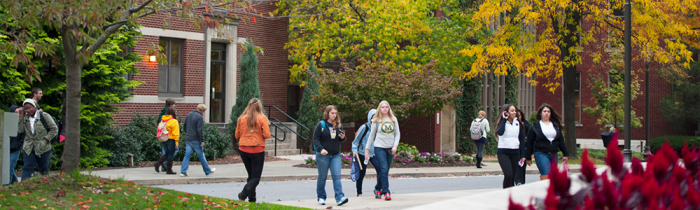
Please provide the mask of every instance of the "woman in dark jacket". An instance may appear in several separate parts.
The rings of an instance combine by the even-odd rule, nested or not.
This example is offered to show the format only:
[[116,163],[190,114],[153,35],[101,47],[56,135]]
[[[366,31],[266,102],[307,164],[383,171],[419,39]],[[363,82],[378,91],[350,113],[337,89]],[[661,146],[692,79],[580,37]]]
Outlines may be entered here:
[[[516,186],[519,185],[525,184],[526,171],[527,165],[523,165],[523,166],[518,168],[515,174],[515,176],[514,181]],[[524,127],[524,131],[526,134],[529,130],[531,126],[531,124],[527,121],[526,116],[522,111],[522,110],[518,109],[517,112],[517,118],[520,119]],[[525,141],[528,141],[527,136],[526,137]],[[527,148],[527,143],[526,146]]]
[[569,155],[561,130],[561,119],[560,117],[549,104],[544,103],[539,108],[536,116],[538,121],[532,123],[531,128],[528,132],[527,137],[527,145],[526,154],[527,164],[531,166],[531,157],[534,152],[536,164],[541,174],[540,178],[543,180],[548,179],[548,175],[550,171],[552,161],[558,162],[557,153],[561,150],[563,154],[563,161],[567,161]]
[[325,187],[328,171],[330,170],[333,183],[333,187],[335,192],[335,199],[338,206],[348,203],[348,198],[343,194],[341,179],[341,147],[340,143],[345,142],[346,138],[345,133],[341,126],[341,122],[339,114],[336,107],[332,105],[328,105],[324,112],[324,119],[316,125],[313,135],[313,140],[315,151],[318,172],[317,187],[317,199],[320,205],[325,205],[325,201],[327,197]]

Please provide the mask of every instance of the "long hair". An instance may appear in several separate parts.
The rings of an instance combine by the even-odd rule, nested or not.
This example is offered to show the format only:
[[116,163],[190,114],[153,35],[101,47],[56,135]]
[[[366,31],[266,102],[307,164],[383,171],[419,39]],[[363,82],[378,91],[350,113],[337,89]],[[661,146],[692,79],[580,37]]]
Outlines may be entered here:
[[539,108],[536,115],[537,120],[541,120],[542,118],[542,113],[544,108],[548,108],[550,111],[550,121],[554,123],[559,129],[562,129],[561,122],[561,118],[552,107],[552,106],[546,103],[543,103]]
[[[395,122],[395,117],[392,109],[391,108],[391,107],[387,101],[381,101],[378,107],[377,108],[377,112],[374,116],[371,121],[374,122],[378,122],[382,121],[384,117],[388,117],[392,122]],[[381,108],[383,104],[385,104],[387,105],[389,109],[388,116],[383,116],[382,111],[381,113]]]
[[173,119],[177,119],[176,111],[175,107],[169,107],[171,108],[167,108],[169,109],[167,110],[165,115],[171,115]]
[[[510,104],[504,104],[500,109],[497,116],[498,120],[497,121],[496,126],[499,126],[501,121],[503,120],[502,114],[503,112],[507,112],[510,108],[510,107],[514,107],[516,109],[516,113],[518,109],[517,106]],[[515,117],[519,123],[521,129],[520,132],[524,132],[524,124],[522,123],[522,119],[517,117],[517,112],[516,114],[516,115],[512,117]]]
[[238,120],[239,122],[242,118],[247,117],[247,123],[250,130],[250,132],[254,132],[256,130],[257,120],[258,115],[262,115],[262,106],[259,99],[257,98],[252,98],[248,103],[247,107],[246,108],[240,116],[239,116]]
[[[328,105],[325,109],[324,113],[323,115],[325,120],[328,121],[330,116],[330,112],[333,110],[334,110],[338,111],[336,107],[332,105]],[[337,131],[340,126],[341,122],[340,115],[338,112],[335,119],[333,122],[329,121],[332,125],[333,123],[333,129]]]

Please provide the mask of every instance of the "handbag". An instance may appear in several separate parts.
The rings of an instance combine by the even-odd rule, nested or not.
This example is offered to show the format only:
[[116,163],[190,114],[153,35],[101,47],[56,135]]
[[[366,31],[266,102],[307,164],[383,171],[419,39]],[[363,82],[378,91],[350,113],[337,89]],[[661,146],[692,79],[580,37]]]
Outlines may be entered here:
[[359,164],[356,160],[356,158],[353,158],[350,175],[352,181],[355,182],[359,179],[360,173],[360,169],[361,171]]

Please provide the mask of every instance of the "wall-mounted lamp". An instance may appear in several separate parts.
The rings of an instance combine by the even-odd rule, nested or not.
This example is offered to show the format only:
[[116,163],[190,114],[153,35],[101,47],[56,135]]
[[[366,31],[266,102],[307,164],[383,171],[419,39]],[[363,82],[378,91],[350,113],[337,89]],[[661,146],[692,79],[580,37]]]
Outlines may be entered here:
[[149,58],[150,56],[149,61],[154,62],[156,62],[156,56],[154,55],[150,55]]

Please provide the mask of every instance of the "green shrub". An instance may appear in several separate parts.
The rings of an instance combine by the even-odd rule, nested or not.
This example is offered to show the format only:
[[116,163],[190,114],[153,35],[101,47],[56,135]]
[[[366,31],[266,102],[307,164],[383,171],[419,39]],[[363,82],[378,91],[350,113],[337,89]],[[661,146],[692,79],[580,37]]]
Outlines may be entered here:
[[128,154],[130,153],[134,155],[133,159],[135,164],[145,160],[144,154],[142,152],[142,142],[128,134],[133,130],[133,126],[129,126],[124,128],[120,128],[114,127],[110,128],[106,131],[106,135],[109,135],[113,137],[113,141],[104,142],[99,146],[109,149],[113,155],[109,158],[110,166],[128,166]]
[[415,155],[419,153],[419,151],[416,147],[416,146],[403,143],[399,143],[398,147],[397,148],[397,154],[403,151],[404,152],[407,154],[407,157],[411,157],[411,158]]
[[487,141],[484,147],[484,155],[491,155],[495,156],[497,152],[498,142],[496,141],[495,134],[495,127],[494,129],[487,133]]
[[694,136],[679,136],[667,135],[665,136],[661,136],[654,138],[650,141],[649,145],[653,154],[667,141],[668,141],[671,147],[676,151],[680,152],[683,145],[687,142],[689,148],[696,148],[700,147],[700,137]]
[[[228,154],[228,151],[231,147],[232,143],[228,134],[221,133],[216,126],[212,125],[205,125],[203,129],[204,141],[204,150],[205,156],[207,160],[211,160],[224,157]],[[184,131],[184,126],[181,126],[181,133],[179,141],[179,152],[175,156],[175,160],[183,160],[186,150],[186,134]],[[193,161],[199,161],[197,154],[193,153],[190,160]]]

